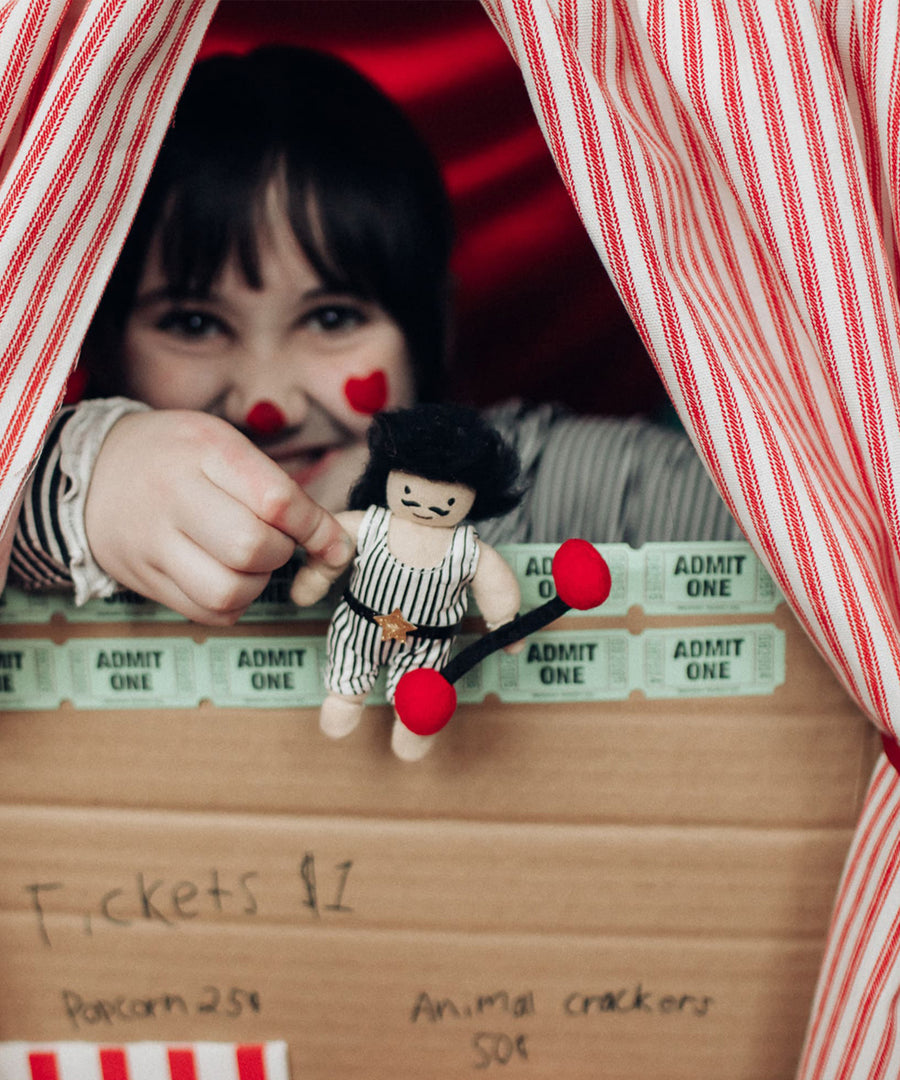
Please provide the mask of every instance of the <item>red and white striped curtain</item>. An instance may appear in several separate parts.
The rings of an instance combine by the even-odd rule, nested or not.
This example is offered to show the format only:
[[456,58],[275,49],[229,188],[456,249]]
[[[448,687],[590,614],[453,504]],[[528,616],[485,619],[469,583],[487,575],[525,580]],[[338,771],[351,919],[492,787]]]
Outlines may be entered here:
[[215,6],[215,0],[0,0],[0,379],[0,526],[6,523],[77,355],[80,343],[122,243],[180,91]]
[[[726,500],[810,635],[867,714],[888,733],[900,734],[900,343],[897,224],[900,195],[900,16],[897,4],[868,0],[482,0],[522,68],[537,115],[579,213],[658,366],[677,409]],[[897,773],[881,758],[842,885],[800,1076],[805,1079],[900,1077],[897,1000],[900,995],[900,784]]]

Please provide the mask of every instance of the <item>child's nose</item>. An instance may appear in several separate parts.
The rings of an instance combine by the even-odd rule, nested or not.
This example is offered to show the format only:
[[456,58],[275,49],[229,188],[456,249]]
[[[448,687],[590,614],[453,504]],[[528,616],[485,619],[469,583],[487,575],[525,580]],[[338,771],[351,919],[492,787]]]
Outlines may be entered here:
[[258,435],[267,436],[275,435],[285,427],[287,419],[281,408],[274,402],[267,400],[260,400],[251,406],[245,418],[245,425],[249,430]]
[[278,435],[283,429],[299,427],[307,420],[309,405],[305,384],[291,365],[282,363],[254,364],[251,370],[236,378],[226,398],[225,407],[227,419],[256,437],[271,437]]

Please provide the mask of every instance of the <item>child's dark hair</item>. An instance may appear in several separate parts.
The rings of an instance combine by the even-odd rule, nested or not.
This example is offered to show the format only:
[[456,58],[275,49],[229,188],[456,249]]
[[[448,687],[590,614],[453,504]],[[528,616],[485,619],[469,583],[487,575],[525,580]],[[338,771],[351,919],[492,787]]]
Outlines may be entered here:
[[370,505],[385,505],[387,479],[390,472],[401,471],[433,481],[464,484],[477,494],[468,517],[474,521],[496,517],[515,509],[524,493],[518,486],[520,466],[518,455],[477,412],[464,406],[447,404],[422,404],[410,408],[383,412],[376,415],[368,432],[369,464],[351,492],[350,509],[364,509]]
[[247,54],[215,56],[199,62],[190,75],[136,217],[85,344],[85,363],[94,376],[92,391],[106,394],[124,389],[116,381],[117,346],[134,300],[151,242],[159,236],[163,269],[173,297],[204,295],[231,255],[236,255],[249,286],[260,286],[257,234],[266,193],[273,182],[285,182],[288,218],[302,250],[329,291],[347,292],[378,303],[404,332],[420,400],[437,398],[447,339],[448,263],[453,237],[452,214],[440,174],[425,144],[401,110],[360,73],[336,57],[305,48],[268,45]]

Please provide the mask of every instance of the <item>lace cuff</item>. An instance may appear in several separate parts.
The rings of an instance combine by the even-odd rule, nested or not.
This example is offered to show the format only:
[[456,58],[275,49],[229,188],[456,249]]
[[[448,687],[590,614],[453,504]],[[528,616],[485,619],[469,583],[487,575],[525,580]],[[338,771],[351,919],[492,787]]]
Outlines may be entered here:
[[109,431],[118,420],[130,413],[149,410],[149,406],[124,398],[87,400],[79,404],[60,437],[60,469],[66,481],[59,507],[59,525],[68,548],[76,604],[80,605],[93,598],[109,597],[120,587],[96,562],[90,550],[85,529],[85,506],[90,481],[99,451]]

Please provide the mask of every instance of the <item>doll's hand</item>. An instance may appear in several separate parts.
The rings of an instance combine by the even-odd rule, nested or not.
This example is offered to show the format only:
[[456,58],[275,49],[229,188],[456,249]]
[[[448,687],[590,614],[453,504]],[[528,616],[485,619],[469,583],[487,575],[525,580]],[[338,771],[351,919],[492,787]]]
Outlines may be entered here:
[[[509,655],[515,655],[521,652],[525,648],[526,642],[523,637],[503,647],[502,651]],[[516,616],[514,615],[499,622],[486,622],[486,628],[489,633],[512,621]]]
[[290,590],[290,596],[293,603],[300,607],[306,607],[314,605],[324,598],[332,585],[333,579],[329,574],[324,573],[317,562],[300,568],[295,577]]
[[108,433],[95,464],[85,508],[85,525],[90,548],[98,564],[121,585],[167,606],[193,620],[211,625],[231,625],[266,586],[272,571],[286,563],[299,544],[326,564],[345,565],[352,547],[342,528],[272,461],[225,421],[198,412],[155,411],[127,414]]
[[297,606],[306,607],[317,603],[325,597],[332,585],[349,565],[355,555],[360,526],[365,515],[359,511],[345,511],[337,514],[336,521],[347,539],[346,554],[344,560],[340,559],[337,550],[333,551],[327,560],[308,552],[306,564],[299,570],[292,584],[290,592],[291,599]]

